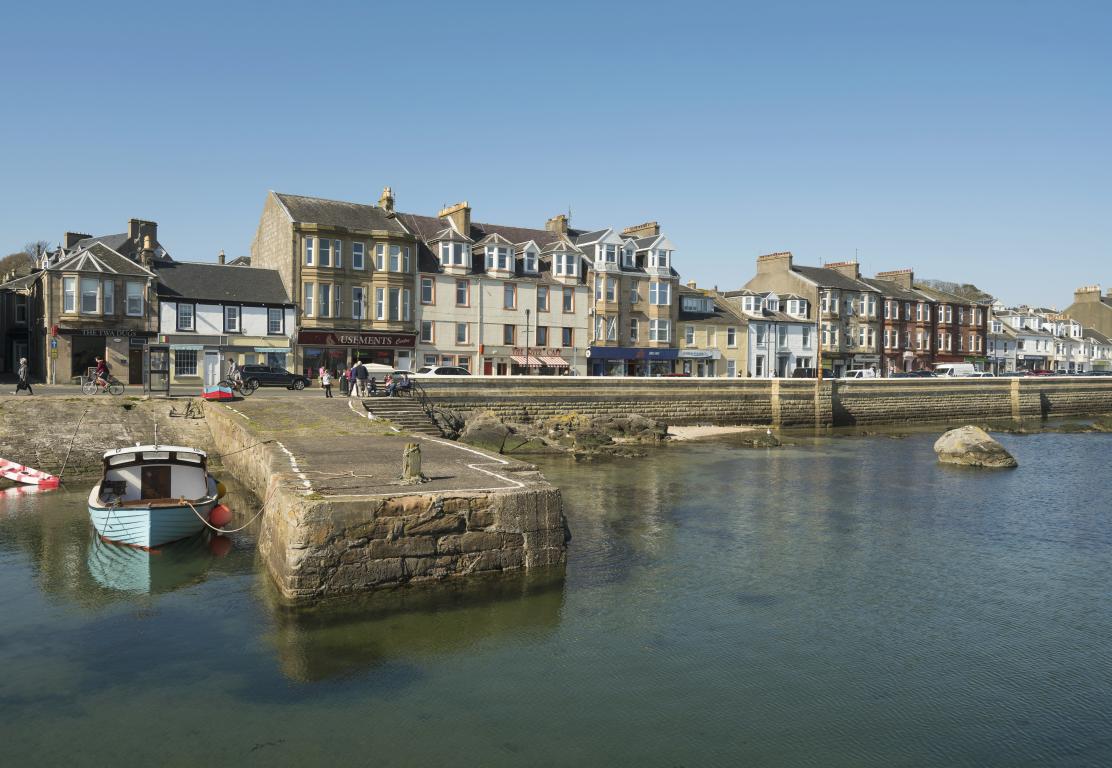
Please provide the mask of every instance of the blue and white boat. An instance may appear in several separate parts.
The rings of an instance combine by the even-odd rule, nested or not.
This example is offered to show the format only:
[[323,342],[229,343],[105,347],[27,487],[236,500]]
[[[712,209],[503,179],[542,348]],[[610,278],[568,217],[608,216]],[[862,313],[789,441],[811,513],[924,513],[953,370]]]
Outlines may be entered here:
[[137,445],[105,452],[102,480],[89,492],[88,509],[94,528],[105,540],[137,547],[152,548],[197,534],[204,526],[224,489],[207,470],[207,456],[205,452],[188,447],[156,445]]

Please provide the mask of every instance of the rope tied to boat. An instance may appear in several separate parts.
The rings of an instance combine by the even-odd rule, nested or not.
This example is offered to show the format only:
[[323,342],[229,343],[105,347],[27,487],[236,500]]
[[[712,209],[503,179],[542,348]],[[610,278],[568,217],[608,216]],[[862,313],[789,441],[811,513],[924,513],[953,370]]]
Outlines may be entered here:
[[192,502],[188,500],[184,500],[185,502],[204,525],[213,531],[220,534],[227,534],[236,533],[244,530],[254,523],[257,518],[264,512],[269,502],[274,490],[276,486],[269,491],[261,507],[249,521],[241,527],[234,529],[225,529],[217,527],[211,524],[204,516],[199,513]]
[[86,407],[79,419],[73,434],[70,440],[66,455],[61,468],[58,473],[57,477],[61,480],[71,454],[74,442],[76,438],[82,422],[92,405]]

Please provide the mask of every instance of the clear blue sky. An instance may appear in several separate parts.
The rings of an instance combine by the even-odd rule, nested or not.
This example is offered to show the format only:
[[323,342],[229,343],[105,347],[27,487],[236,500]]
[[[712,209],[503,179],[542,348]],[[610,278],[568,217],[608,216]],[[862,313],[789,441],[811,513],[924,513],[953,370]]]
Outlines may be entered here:
[[758,253],[791,249],[803,264],[859,257],[865,272],[913,266],[919,276],[974,282],[1010,303],[1068,304],[1074,287],[1091,281],[1111,285],[1112,4],[1098,2],[779,2],[705,4],[683,3],[268,3],[250,7],[221,3],[23,3],[6,9],[0,131],[0,256],[38,238],[57,241],[66,229],[104,234],[121,231],[130,216],[157,220],[162,241],[178,259],[204,260],[247,253],[267,189],[372,203],[389,183],[402,210],[434,214],[442,204],[468,199],[478,221],[537,226],[571,206],[574,227],[623,226],[657,218],[677,245],[676,267],[699,284],[737,287],[751,276]]

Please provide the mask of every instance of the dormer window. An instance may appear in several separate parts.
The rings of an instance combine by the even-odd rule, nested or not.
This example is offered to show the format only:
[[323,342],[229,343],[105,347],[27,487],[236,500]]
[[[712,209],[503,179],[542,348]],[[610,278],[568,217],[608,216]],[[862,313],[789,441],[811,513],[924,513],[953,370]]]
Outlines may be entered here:
[[778,299],[770,298],[765,301],[765,306],[768,311],[773,312],[779,312],[780,303]]
[[669,251],[665,249],[658,249],[650,252],[650,267],[661,269],[669,269]]
[[750,296],[745,296],[743,299],[743,309],[747,312],[755,312],[759,311],[756,297]]
[[444,242],[440,244],[440,259],[442,266],[446,267],[451,266],[466,266],[466,259],[468,250],[468,246],[464,243],[452,242]]
[[631,245],[624,247],[622,253],[622,266],[626,268],[633,268],[635,265],[635,248]]
[[511,268],[511,263],[510,248],[502,246],[487,246],[485,250],[486,258],[486,270],[494,270],[509,271]]
[[538,270],[538,256],[537,252],[531,249],[526,249],[524,253],[524,272],[535,274]]
[[553,257],[553,273],[557,276],[566,276],[573,277],[577,275],[577,260],[575,254],[569,253],[556,253]]

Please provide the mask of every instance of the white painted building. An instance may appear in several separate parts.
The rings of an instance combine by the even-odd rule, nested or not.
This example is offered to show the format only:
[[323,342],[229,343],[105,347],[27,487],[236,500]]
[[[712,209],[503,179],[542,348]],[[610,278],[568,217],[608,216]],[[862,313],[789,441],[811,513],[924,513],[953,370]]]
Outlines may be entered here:
[[171,384],[206,386],[213,385],[226,375],[229,358],[241,365],[258,364],[286,368],[296,330],[296,309],[286,294],[276,270],[205,263],[157,261],[152,265],[158,280],[157,291],[159,299],[157,340],[150,347],[151,390],[157,391]]
[[807,299],[793,294],[782,297],[773,292],[760,292],[744,290],[729,294],[747,321],[747,376],[755,378],[791,377],[797,369],[813,370],[816,366],[817,349],[816,324],[809,317],[811,308]]

